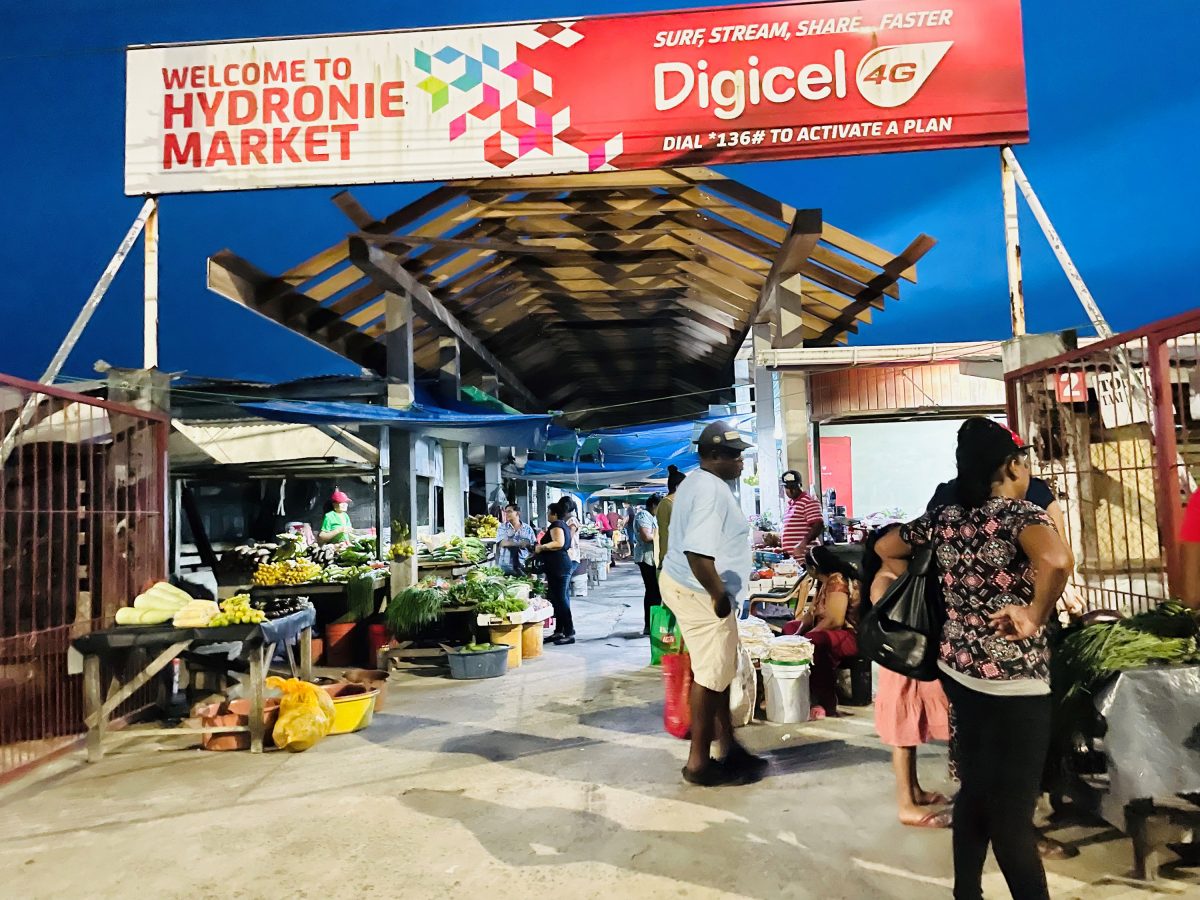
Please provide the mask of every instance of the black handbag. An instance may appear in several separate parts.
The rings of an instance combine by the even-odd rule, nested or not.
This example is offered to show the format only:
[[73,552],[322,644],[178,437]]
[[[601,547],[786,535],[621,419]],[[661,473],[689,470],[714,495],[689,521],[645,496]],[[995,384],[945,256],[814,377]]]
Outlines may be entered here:
[[932,681],[938,678],[938,656],[942,629],[945,619],[940,587],[933,562],[933,546],[914,547],[906,573],[895,581],[880,600],[865,613],[858,629],[859,655],[892,671],[920,681]]

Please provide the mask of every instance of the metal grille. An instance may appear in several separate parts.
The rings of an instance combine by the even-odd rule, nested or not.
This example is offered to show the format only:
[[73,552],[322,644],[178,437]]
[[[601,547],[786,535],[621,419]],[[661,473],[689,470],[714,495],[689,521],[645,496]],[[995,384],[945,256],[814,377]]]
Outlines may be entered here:
[[1010,418],[1032,442],[1035,472],[1057,491],[1077,564],[1074,584],[1088,607],[1139,612],[1179,592],[1179,532],[1183,506],[1200,472],[1200,313],[1191,313],[1153,324],[1006,375]]
[[0,778],[14,774],[69,744],[81,730],[84,716],[80,677],[68,675],[68,649],[72,637],[111,623],[114,613],[148,583],[163,577],[167,419],[158,414],[0,375],[0,615]]

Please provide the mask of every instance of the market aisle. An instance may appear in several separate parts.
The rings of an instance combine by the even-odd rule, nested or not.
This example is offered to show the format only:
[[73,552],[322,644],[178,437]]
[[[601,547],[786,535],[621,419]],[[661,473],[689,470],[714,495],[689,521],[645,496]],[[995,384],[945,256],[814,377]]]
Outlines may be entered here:
[[[887,751],[874,740],[867,710],[841,720],[801,726],[756,725],[742,731],[747,744],[771,752],[774,772],[758,786],[711,790],[683,786],[679,778],[686,745],[662,733],[660,674],[650,667],[641,628],[641,582],[633,565],[623,564],[601,590],[576,602],[579,642],[572,647],[546,649],[545,655],[492,682],[455,682],[440,677],[394,676],[386,711],[363,733],[330,739],[299,755],[132,750],[87,768],[75,757],[44,769],[39,780],[19,783],[0,795],[0,884],[21,886],[9,896],[156,897],[575,897],[924,898],[949,896],[949,835],[894,825]],[[1054,865],[1056,896],[1072,896],[1105,874],[1125,874],[1129,845],[1117,842],[1086,846],[1081,860]],[[1086,889],[1089,899],[1155,895],[1115,883]],[[927,757],[928,781],[942,787],[943,753]],[[1099,831],[1061,833],[1068,839]]]

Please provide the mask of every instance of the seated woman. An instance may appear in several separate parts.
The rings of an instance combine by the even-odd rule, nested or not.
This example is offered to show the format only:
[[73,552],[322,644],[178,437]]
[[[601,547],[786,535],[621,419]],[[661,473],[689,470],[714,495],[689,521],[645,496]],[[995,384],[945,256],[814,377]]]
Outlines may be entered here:
[[813,719],[837,715],[836,672],[843,661],[858,654],[855,630],[858,616],[857,589],[859,574],[854,566],[842,560],[825,546],[815,546],[808,551],[806,559],[809,574],[817,579],[817,592],[810,609],[799,618],[784,626],[784,634],[799,634],[807,637],[815,644],[810,681]]

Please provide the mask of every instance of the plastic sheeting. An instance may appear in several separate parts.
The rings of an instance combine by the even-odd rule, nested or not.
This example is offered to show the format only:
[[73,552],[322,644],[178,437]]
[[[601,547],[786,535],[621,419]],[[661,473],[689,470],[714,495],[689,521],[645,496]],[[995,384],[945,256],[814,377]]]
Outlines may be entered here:
[[1110,789],[1102,804],[1104,818],[1119,829],[1125,829],[1125,807],[1129,802],[1140,799],[1171,798],[1180,793],[1200,793],[1200,666],[1147,668],[1123,673],[1096,697],[1096,707],[1108,722],[1104,744],[1109,760]]
[[270,420],[305,424],[370,425],[386,426],[414,432],[437,439],[494,446],[511,446],[520,449],[539,449],[544,445],[547,427],[552,419],[549,415],[466,412],[461,409],[447,409],[418,402],[404,411],[370,404],[342,402],[273,400],[239,404],[246,411]]
[[[642,481],[655,477],[656,468],[647,466],[643,462],[640,468],[628,468],[629,460],[623,460],[614,464],[606,464],[551,460],[528,460],[522,472],[514,472],[511,477],[527,481],[544,481],[554,485],[581,486],[608,486]],[[634,459],[632,463],[636,465],[639,461]]]

